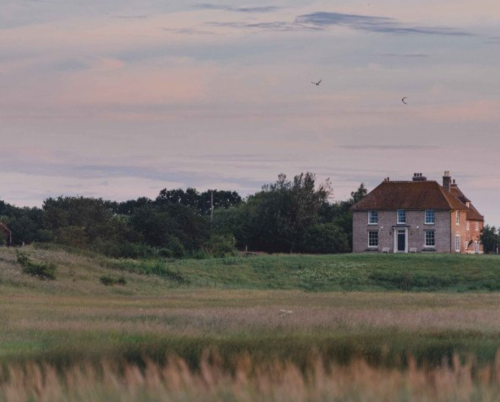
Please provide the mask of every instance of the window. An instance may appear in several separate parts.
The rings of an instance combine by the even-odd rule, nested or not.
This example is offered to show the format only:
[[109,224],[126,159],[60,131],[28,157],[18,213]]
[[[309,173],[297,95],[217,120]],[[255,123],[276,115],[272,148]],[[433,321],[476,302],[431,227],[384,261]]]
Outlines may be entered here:
[[474,245],[475,247],[475,253],[478,254],[479,254],[479,245],[478,241],[475,241]]
[[425,224],[434,224],[435,222],[435,214],[434,210],[426,210],[425,213]]
[[377,247],[378,247],[378,231],[371,231],[369,232],[368,233],[368,245],[370,248]]
[[425,246],[428,247],[435,247],[435,231],[433,230],[426,230],[425,233]]
[[368,224],[373,225],[377,225],[378,223],[378,211],[369,211],[368,216]]
[[461,243],[460,239],[460,235],[457,235],[455,239],[455,250],[458,254],[461,250],[460,249],[460,243]]
[[406,215],[405,210],[398,210],[397,213],[397,222],[398,224],[402,224],[406,223]]
[[468,230],[469,232],[470,228],[470,223],[468,220],[466,223],[466,230]]
[[456,211],[456,225],[460,225],[460,211]]
[[479,231],[479,223],[477,220],[475,223],[475,231]]

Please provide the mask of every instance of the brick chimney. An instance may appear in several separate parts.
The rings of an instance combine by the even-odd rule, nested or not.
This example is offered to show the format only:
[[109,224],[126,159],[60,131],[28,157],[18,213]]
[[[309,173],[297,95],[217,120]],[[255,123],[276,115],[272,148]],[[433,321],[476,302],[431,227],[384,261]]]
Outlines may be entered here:
[[445,171],[444,173],[443,180],[443,187],[446,191],[450,191],[451,181],[451,176],[449,171]]
[[418,182],[427,181],[427,178],[421,173],[414,173],[413,179],[411,179],[415,182]]

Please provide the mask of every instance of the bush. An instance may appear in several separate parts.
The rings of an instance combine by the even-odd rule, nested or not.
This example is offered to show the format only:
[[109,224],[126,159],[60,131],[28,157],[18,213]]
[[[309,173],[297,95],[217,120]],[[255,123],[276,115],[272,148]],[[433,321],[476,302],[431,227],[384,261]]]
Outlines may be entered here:
[[58,242],[64,245],[77,248],[86,248],[88,244],[88,238],[84,227],[72,226],[68,226],[62,228],[58,230],[56,238]]
[[110,240],[104,240],[101,238],[96,238],[92,243],[90,247],[92,251],[105,255],[112,258],[128,258],[132,259],[157,257],[158,252],[153,247],[139,243],[135,243]]
[[57,268],[55,264],[50,262],[36,262],[32,261],[28,254],[20,251],[16,252],[18,263],[23,267],[23,273],[32,276],[37,277],[43,280],[55,280],[57,276],[55,276]]
[[44,229],[42,229],[38,231],[37,238],[38,241],[43,243],[52,242],[54,241],[54,233],[50,230]]
[[326,224],[321,224],[315,225],[307,229],[301,247],[301,251],[306,253],[321,254],[326,254],[345,253],[350,251],[348,235],[339,227],[331,222]]
[[208,253],[217,258],[222,258],[228,256],[233,256],[237,254],[236,243],[234,236],[230,235],[212,235],[207,244],[205,245],[204,250]]
[[100,282],[106,286],[122,285],[126,285],[127,282],[125,278],[124,277],[116,278],[115,278],[108,276],[105,275],[100,277]]

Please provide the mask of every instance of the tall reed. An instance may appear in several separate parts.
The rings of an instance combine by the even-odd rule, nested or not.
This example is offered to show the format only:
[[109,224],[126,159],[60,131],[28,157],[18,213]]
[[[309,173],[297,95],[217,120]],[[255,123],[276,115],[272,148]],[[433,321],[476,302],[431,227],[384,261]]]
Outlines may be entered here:
[[372,401],[377,402],[458,401],[498,401],[500,397],[500,356],[495,362],[476,371],[470,363],[463,363],[456,357],[452,363],[433,368],[418,367],[412,360],[406,369],[374,367],[359,359],[347,365],[326,365],[317,357],[306,373],[290,362],[275,361],[256,365],[248,355],[239,359],[236,370],[227,371],[215,354],[207,354],[202,361],[199,369],[193,372],[181,358],[171,358],[162,366],[149,361],[142,367],[130,364],[104,361],[98,366],[83,364],[69,368],[66,372],[61,374],[53,366],[30,363],[19,366],[10,365],[3,369],[0,387],[0,401],[19,402],[38,401],[42,402],[135,401],[181,402],[190,401],[211,402],[232,401],[253,402],[257,401],[274,402]]

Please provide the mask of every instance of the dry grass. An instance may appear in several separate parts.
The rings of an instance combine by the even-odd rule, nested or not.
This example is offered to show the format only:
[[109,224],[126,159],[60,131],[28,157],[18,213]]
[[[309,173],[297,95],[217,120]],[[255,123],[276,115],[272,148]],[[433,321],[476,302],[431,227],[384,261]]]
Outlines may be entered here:
[[105,287],[100,280],[101,276],[118,277],[124,276],[114,269],[109,268],[110,260],[106,258],[94,255],[77,255],[58,249],[43,250],[25,246],[22,250],[35,260],[48,263],[54,263],[57,267],[57,281],[43,281],[35,277],[23,274],[21,265],[17,261],[15,248],[0,247],[0,294],[21,294],[98,295],[111,295],[115,294],[130,295],[151,295],[164,294],[169,285],[166,280],[153,276],[148,276],[130,272],[126,273],[127,286]]
[[22,367],[10,366],[4,373],[4,380],[0,385],[0,401],[17,402],[38,401],[42,402],[105,401],[166,401],[171,402],[192,401],[209,402],[232,401],[250,402],[261,401],[286,402],[359,401],[388,402],[405,401],[409,402],[464,401],[497,401],[500,396],[500,361],[475,373],[469,364],[461,364],[456,357],[453,364],[431,369],[420,369],[412,362],[406,370],[375,368],[360,360],[344,366],[332,365],[325,367],[320,359],[315,359],[310,369],[304,372],[292,363],[274,361],[264,365],[255,365],[248,356],[240,359],[235,370],[230,372],[220,365],[216,355],[203,359],[199,370],[192,371],[183,359],[171,358],[164,366],[148,361],[144,367],[128,364],[121,366],[105,362],[97,368],[85,364],[70,368],[62,375],[49,365],[40,366],[33,364]]
[[[258,401],[492,401],[500,399],[497,352],[500,348],[500,323],[497,319],[500,293],[321,292],[307,293],[296,289],[301,282],[337,285],[347,278],[358,278],[356,269],[368,264],[357,257],[263,257],[222,261],[188,261],[164,263],[164,267],[188,274],[192,288],[181,286],[168,278],[117,270],[123,263],[53,250],[31,250],[39,261],[55,262],[58,266],[57,281],[41,281],[22,274],[13,250],[1,249],[0,254],[0,367],[4,368],[0,376],[0,401]],[[492,259],[460,259],[450,259],[452,264],[475,263],[472,268],[456,268],[481,278],[483,285],[497,274]],[[98,279],[104,275],[112,276],[125,275],[127,286],[103,286]],[[201,283],[216,283],[227,288],[194,288],[199,273],[208,276]],[[435,273],[426,263],[442,261],[419,257],[410,261]],[[218,350],[217,359],[203,359],[204,350]],[[238,279],[243,284],[238,290],[227,290]],[[468,364],[450,363],[454,354]],[[261,290],[270,285],[292,290]],[[385,259],[377,259],[378,269],[381,273]],[[483,260],[489,264],[485,271],[478,268]],[[367,267],[360,277],[370,281]],[[355,258],[348,265],[342,258]],[[397,263],[387,269],[398,271]],[[451,265],[441,270],[450,274]],[[244,286],[253,286],[259,290],[247,290]]]
[[474,355],[478,366],[491,362],[500,346],[500,323],[497,319],[500,294],[462,294],[354,293],[305,293],[297,291],[256,291],[178,290],[170,289],[168,295],[154,297],[114,295],[87,296],[79,295],[10,294],[0,296],[0,356],[5,361],[49,361],[61,366],[73,364],[91,355],[95,362],[104,356],[113,360],[140,361],[142,355],[159,362],[164,356],[175,354],[187,359],[193,368],[197,366],[204,348],[218,347],[228,367],[234,367],[235,361],[248,350],[258,360],[289,359],[304,365],[310,352],[316,350],[328,361],[348,361],[359,358],[394,367],[404,365],[408,354],[413,354],[420,364],[439,362],[457,352],[462,356]]

